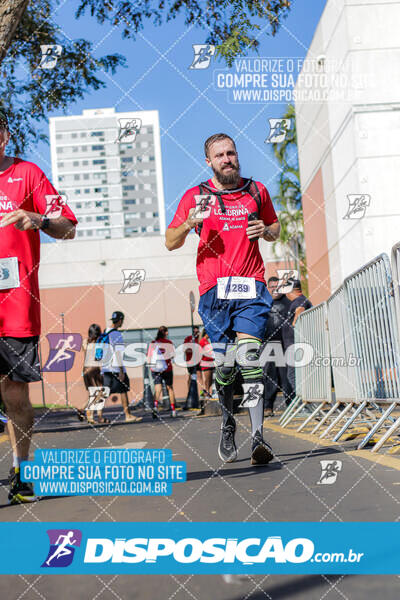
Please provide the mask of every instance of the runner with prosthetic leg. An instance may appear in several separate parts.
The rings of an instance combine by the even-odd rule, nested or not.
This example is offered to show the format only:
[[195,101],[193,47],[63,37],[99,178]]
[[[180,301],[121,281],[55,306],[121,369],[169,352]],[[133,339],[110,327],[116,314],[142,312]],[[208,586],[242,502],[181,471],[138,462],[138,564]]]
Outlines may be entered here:
[[265,269],[258,245],[258,238],[274,242],[279,236],[280,226],[267,190],[263,184],[242,178],[235,143],[227,134],[215,134],[205,141],[206,164],[215,172],[213,178],[187,191],[180,202],[175,215],[166,233],[166,247],[170,250],[181,248],[190,230],[194,227],[200,238],[197,257],[197,272],[200,284],[200,301],[198,310],[213,347],[216,359],[216,383],[222,411],[221,437],[218,451],[220,458],[226,462],[233,462],[237,457],[235,438],[236,423],[233,414],[233,399],[235,376],[239,368],[242,374],[244,395],[241,406],[249,408],[252,434],[251,461],[254,465],[268,463],[273,457],[272,450],[263,438],[263,375],[260,363],[261,344],[264,337],[272,299],[267,289],[264,274]]

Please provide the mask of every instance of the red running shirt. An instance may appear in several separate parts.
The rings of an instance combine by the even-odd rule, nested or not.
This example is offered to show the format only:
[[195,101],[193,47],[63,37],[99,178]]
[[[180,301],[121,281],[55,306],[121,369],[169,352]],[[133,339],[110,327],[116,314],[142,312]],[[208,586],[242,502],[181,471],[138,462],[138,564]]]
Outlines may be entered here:
[[[38,271],[40,259],[40,236],[39,231],[30,230],[26,231],[18,231],[13,224],[0,229],[0,258],[16,257],[18,261],[20,287],[8,289],[0,289],[0,337],[27,337],[39,335],[41,327],[40,316],[40,303],[38,279]],[[76,225],[77,221],[71,210],[65,205],[55,189],[38,166],[32,163],[15,158],[13,164],[0,175],[0,218],[7,213],[20,209],[32,212],[57,216],[63,215]]]
[[[265,282],[264,276],[265,268],[259,249],[258,242],[251,242],[246,234],[247,222],[247,214],[258,211],[258,207],[256,202],[248,192],[235,192],[237,193],[222,196],[227,213],[222,213],[217,197],[214,195],[215,203],[211,208],[211,215],[204,220],[199,243],[197,257],[197,273],[200,285],[199,290],[201,296],[217,284],[217,278],[230,276],[253,277],[258,281]],[[174,217],[168,228],[175,228],[181,225],[187,218],[190,209],[196,206],[195,196],[200,194],[199,186],[188,190],[181,199]],[[256,182],[261,198],[261,208],[259,212],[259,219],[264,221],[265,225],[270,225],[278,220],[268,192],[264,185],[260,182]],[[215,188],[211,180],[207,180],[210,187]]]
[[164,338],[160,338],[160,339],[152,341],[149,346],[147,356],[149,360],[155,360],[153,354],[157,352],[161,359],[161,356],[166,363],[166,367],[165,371],[172,371],[172,357],[175,355],[173,343],[170,339]]
[[203,337],[199,342],[202,349],[202,357],[201,362],[210,364],[201,364],[201,371],[215,366],[214,359],[214,355],[211,343],[207,338],[208,337]]

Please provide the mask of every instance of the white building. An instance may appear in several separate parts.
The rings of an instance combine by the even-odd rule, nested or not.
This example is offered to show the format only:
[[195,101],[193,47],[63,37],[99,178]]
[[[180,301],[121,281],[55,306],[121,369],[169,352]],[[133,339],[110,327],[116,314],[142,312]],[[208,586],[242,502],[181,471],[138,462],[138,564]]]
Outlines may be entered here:
[[[341,283],[346,276],[382,252],[389,253],[392,245],[400,239],[400,205],[397,188],[400,169],[400,2],[393,0],[328,0],[310,47],[302,73],[297,82],[296,92],[306,94],[295,103],[305,228],[305,235],[310,295],[314,303],[326,299]],[[326,76],[307,81],[306,75],[313,61],[317,73]],[[359,211],[349,213],[349,205],[356,197]],[[317,96],[328,90],[328,100],[319,101]]]
[[148,235],[159,235],[165,232],[165,217],[159,121],[158,111],[140,111],[116,113],[113,107],[93,110],[84,110],[82,115],[50,118],[50,138],[53,181],[58,191],[67,196],[68,203],[80,222],[76,236],[87,239],[119,238]]

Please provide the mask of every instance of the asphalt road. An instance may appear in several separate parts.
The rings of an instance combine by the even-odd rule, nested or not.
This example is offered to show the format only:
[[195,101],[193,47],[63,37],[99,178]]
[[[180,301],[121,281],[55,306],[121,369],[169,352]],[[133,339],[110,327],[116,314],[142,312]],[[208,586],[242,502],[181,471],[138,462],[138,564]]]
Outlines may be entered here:
[[[175,484],[172,497],[95,497],[46,498],[33,505],[11,506],[6,505],[7,487],[0,488],[0,518],[4,521],[307,521],[392,521],[399,520],[400,460],[391,458],[384,465],[366,458],[368,453],[351,453],[357,442],[347,442],[344,446],[326,443],[322,445],[309,436],[296,437],[279,429],[276,419],[266,421],[266,437],[274,448],[276,459],[267,467],[251,467],[249,422],[246,415],[238,416],[237,443],[240,452],[238,461],[229,465],[222,465],[216,451],[219,433],[219,417],[198,418],[191,413],[174,420],[167,417],[156,423],[146,415],[141,424],[123,424],[122,420],[116,425],[93,428],[81,426],[72,414],[64,413],[40,421],[32,448],[142,447],[172,449],[175,460],[186,460],[188,476],[185,483]],[[29,599],[62,600],[69,598],[180,600],[254,600],[258,599],[359,600],[379,596],[379,600],[397,600],[400,596],[400,578],[396,576],[291,576],[277,575],[224,577],[220,575],[94,576],[51,575],[45,576],[4,576],[0,577],[0,596],[9,600]],[[342,460],[342,468],[334,485],[317,485],[321,472],[320,460]],[[0,477],[4,485],[10,464],[8,442],[0,436]],[[28,551],[21,539],[21,552]]]

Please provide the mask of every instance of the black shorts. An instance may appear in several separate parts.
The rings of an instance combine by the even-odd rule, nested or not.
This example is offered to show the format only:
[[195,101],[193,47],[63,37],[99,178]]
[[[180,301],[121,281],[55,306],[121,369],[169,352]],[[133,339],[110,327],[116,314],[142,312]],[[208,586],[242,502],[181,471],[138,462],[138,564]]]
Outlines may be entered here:
[[188,372],[190,375],[196,372],[201,370],[201,369],[200,365],[194,365],[192,366],[188,366],[187,368]]
[[153,380],[155,385],[158,384],[162,384],[163,380],[167,386],[172,386],[173,384],[173,372],[172,370],[170,371],[156,372],[152,371]]
[[10,380],[18,382],[33,382],[41,380],[40,363],[38,349],[38,342],[39,336],[34,336],[30,337],[0,337],[0,375],[7,375]]
[[113,372],[103,372],[103,382],[104,387],[110,387],[110,394],[114,394],[127,393],[130,389],[130,385],[129,378],[126,372],[124,375],[124,382],[120,381],[119,377],[119,373]]

